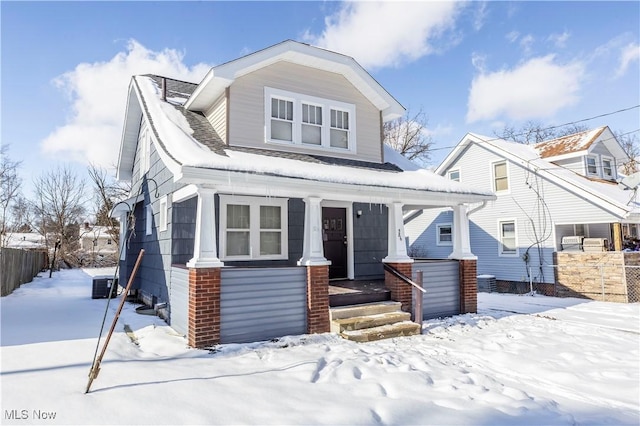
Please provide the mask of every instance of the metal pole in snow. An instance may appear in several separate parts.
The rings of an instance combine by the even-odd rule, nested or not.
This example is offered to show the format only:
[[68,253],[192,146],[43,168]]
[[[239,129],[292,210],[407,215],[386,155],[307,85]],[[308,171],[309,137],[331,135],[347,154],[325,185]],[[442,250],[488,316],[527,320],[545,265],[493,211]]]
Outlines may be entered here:
[[122,297],[119,307],[118,307],[109,332],[107,336],[100,355],[94,361],[91,369],[89,373],[89,380],[86,389],[85,394],[89,392],[92,383],[98,376],[100,369],[100,364],[104,355],[120,314],[124,305],[127,296],[129,292],[145,251],[141,249],[129,280]]

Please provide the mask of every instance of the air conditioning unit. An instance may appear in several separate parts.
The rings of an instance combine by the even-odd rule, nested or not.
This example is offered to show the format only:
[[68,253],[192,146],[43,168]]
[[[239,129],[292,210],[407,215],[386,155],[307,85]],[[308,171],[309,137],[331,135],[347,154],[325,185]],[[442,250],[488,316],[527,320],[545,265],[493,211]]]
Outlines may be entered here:
[[602,252],[608,250],[608,240],[605,238],[584,238],[583,243],[583,250],[586,252]]
[[562,239],[562,251],[581,251],[583,248],[583,244],[584,236],[563,236]]

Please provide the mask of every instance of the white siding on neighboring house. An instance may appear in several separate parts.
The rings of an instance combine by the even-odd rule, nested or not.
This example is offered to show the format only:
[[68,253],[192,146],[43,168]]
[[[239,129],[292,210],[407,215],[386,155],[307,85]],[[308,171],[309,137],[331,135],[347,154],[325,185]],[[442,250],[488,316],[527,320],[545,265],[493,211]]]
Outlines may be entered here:
[[212,107],[205,114],[207,118],[211,124],[213,128],[218,134],[223,142],[227,143],[227,102],[226,93],[225,93],[213,103]]
[[[380,123],[379,110],[372,104],[342,75],[282,61],[258,70],[236,79],[230,88],[229,99],[229,145],[263,148],[356,159],[375,162],[382,162]],[[356,144],[357,156],[349,152],[342,152],[335,150],[320,150],[288,145],[265,145],[265,135],[264,110],[265,106],[264,93],[265,86],[304,95],[354,104],[356,109]]]

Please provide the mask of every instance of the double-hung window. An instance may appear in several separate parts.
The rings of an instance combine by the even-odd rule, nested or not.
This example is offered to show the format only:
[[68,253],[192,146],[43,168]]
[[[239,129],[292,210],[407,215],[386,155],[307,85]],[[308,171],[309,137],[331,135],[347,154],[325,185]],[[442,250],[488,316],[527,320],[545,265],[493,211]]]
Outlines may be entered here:
[[614,168],[612,159],[607,158],[603,158],[602,160],[603,176],[606,179],[612,179],[614,178],[613,173]]
[[355,105],[338,101],[290,92],[265,86],[265,134],[267,143],[273,143],[295,145],[318,150],[347,151],[355,152]]
[[436,242],[438,246],[450,246],[453,244],[452,235],[452,224],[438,224],[437,227],[437,240]]
[[252,197],[220,195],[220,224],[221,258],[227,260],[287,259],[288,255],[288,240],[287,199],[273,198],[268,200],[260,197]]
[[504,161],[496,163],[493,164],[493,175],[494,183],[493,187],[495,192],[508,191],[509,188],[507,163]]
[[518,256],[517,240],[516,231],[516,224],[515,220],[505,220],[498,223],[500,241],[499,256]]
[[587,174],[590,175],[597,175],[597,167],[596,163],[597,161],[596,157],[590,156],[589,155],[586,159],[587,167]]

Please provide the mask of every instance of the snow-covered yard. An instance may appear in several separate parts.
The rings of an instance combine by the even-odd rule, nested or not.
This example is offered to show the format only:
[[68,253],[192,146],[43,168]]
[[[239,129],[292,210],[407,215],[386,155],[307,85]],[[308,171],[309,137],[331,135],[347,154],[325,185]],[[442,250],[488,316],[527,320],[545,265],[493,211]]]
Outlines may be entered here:
[[[193,350],[159,318],[135,313],[134,306],[127,303],[90,394],[84,393],[107,300],[91,300],[91,276],[79,270],[56,272],[51,280],[48,273],[1,299],[1,423],[6,424],[470,424],[479,425],[638,424],[640,420],[640,306],[571,299],[491,294],[479,294],[479,313],[424,322],[423,335],[362,344],[345,341],[332,334],[287,337],[274,342],[219,346],[216,351]],[[136,332],[137,346],[122,330],[126,323]],[[118,304],[112,300],[106,330]]]

